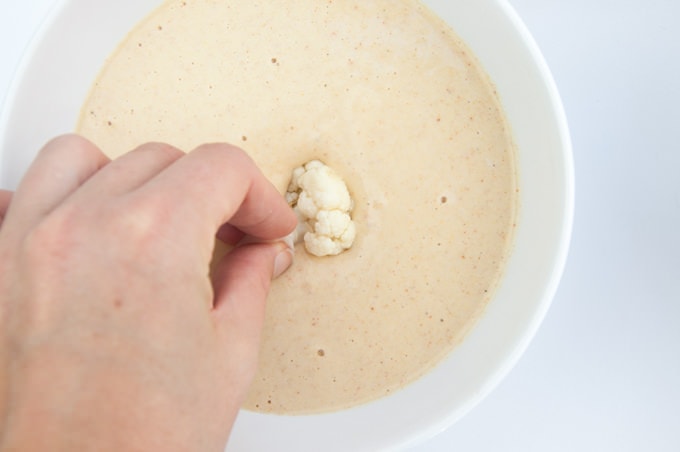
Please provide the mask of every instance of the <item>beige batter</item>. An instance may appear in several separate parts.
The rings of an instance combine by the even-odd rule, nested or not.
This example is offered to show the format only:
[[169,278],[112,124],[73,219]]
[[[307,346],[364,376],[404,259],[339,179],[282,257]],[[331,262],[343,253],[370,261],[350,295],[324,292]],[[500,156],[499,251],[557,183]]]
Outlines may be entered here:
[[274,284],[269,299],[260,367],[245,408],[258,411],[297,414],[341,409],[392,393],[428,371],[459,343],[484,309],[503,270],[513,234],[517,198],[514,148],[494,88],[464,44],[438,19],[415,0],[188,0],[167,2],[129,35],[105,66],[84,107],[78,130],[115,157],[145,141],[166,141],[188,150],[203,142],[226,140],[247,150],[281,192],[285,192],[293,168],[312,159],[321,159],[345,178],[356,204],[353,216],[358,227],[354,248],[337,257],[315,258],[299,247],[294,267]]

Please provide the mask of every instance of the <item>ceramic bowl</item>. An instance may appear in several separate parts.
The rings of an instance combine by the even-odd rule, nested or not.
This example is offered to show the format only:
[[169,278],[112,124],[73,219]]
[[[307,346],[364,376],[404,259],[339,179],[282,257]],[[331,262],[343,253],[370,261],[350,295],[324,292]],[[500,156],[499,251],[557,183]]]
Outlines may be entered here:
[[[304,416],[279,416],[242,412],[233,431],[229,451],[367,451],[400,449],[420,442],[444,430],[470,410],[498,384],[520,357],[543,319],[557,287],[565,261],[571,229],[573,206],[573,182],[571,149],[565,117],[553,79],[533,39],[509,4],[502,0],[430,0],[424,2],[462,37],[492,78],[517,143],[520,186],[520,208],[514,249],[496,296],[466,339],[437,368],[393,395],[359,407],[328,414]],[[63,0],[58,3],[29,48],[6,101],[0,123],[0,186],[13,189],[43,143],[53,136],[74,129],[80,107],[105,60],[134,25],[157,6],[160,0],[120,0],[112,2],[85,0]]]

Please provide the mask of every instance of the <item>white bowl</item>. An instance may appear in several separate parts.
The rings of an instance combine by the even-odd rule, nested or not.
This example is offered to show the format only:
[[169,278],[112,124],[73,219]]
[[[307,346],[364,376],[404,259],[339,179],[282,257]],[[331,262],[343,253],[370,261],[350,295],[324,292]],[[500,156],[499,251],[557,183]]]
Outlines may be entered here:
[[[476,405],[508,372],[524,351],[546,313],[559,281],[567,253],[573,213],[573,167],[567,126],[559,97],[548,69],[535,43],[511,7],[504,0],[431,0],[425,2],[467,42],[493,80],[510,123],[518,146],[521,203],[514,249],[499,289],[483,316],[462,344],[442,363],[424,377],[391,396],[356,408],[330,414],[290,417],[242,412],[234,429],[229,448],[235,451],[335,451],[370,451],[400,448],[416,444],[444,430]],[[0,122],[0,186],[14,188],[42,144],[50,137],[74,129],[80,107],[104,60],[133,26],[159,4],[161,0],[121,0],[113,2],[85,0],[63,0],[56,7],[29,49],[8,96]]]

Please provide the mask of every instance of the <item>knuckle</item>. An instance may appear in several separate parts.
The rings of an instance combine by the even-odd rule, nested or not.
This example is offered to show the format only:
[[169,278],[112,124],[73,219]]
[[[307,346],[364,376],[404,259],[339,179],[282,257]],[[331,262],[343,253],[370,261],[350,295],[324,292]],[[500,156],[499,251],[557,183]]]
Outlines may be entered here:
[[117,210],[113,216],[112,223],[118,230],[116,235],[122,237],[129,241],[138,242],[146,242],[157,232],[164,219],[167,218],[167,209],[163,208],[159,202],[155,202],[151,197],[135,197],[127,202],[122,208]]
[[[252,165],[253,161],[249,155],[242,149],[234,145],[223,143],[207,143],[196,148],[192,153],[215,155],[217,158],[232,164],[241,164]],[[204,159],[209,164],[212,159]]]
[[220,152],[222,153],[227,152],[237,154],[245,154],[245,152],[240,148],[234,145],[227,143],[222,143],[215,142],[211,143],[205,143],[198,146],[194,151],[197,152],[203,151]]
[[190,153],[191,163],[186,167],[190,169],[186,175],[194,186],[203,188],[207,195],[223,189],[227,179],[237,176],[245,180],[249,179],[256,169],[254,162],[246,152],[232,145],[221,143],[213,143],[199,146]]
[[64,134],[51,139],[40,151],[41,154],[50,154],[67,152],[79,154],[77,156],[94,152],[101,152],[93,143],[81,136],[76,134]]
[[149,260],[154,258],[167,240],[167,232],[173,221],[175,214],[170,203],[156,196],[149,195],[145,196],[133,196],[121,203],[119,207],[111,210],[111,214],[107,222],[109,231],[108,235],[118,241],[118,246],[135,259]]
[[144,152],[150,152],[156,154],[160,158],[166,161],[171,162],[176,160],[180,158],[186,154],[182,151],[169,144],[160,142],[149,142],[137,148],[137,151]]
[[97,146],[85,138],[75,134],[69,134],[56,137],[51,140],[40,150],[35,162],[42,162],[43,165],[70,168],[73,162],[78,162],[78,166],[93,172],[99,169],[105,165],[110,161]]

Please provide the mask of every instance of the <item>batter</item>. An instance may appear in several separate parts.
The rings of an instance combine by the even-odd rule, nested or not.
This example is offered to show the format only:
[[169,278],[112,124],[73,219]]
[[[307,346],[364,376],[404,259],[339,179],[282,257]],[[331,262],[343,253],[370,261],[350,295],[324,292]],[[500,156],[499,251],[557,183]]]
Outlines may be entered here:
[[163,141],[188,150],[204,142],[224,141],[239,145],[249,153],[270,179],[284,194],[293,168],[313,159],[321,159],[345,179],[355,203],[353,215],[357,230],[354,246],[337,257],[316,258],[299,247],[294,266],[273,284],[268,306],[259,370],[245,407],[256,411],[287,414],[305,414],[343,409],[390,394],[429,371],[459,343],[485,308],[503,271],[513,235],[517,198],[514,146],[492,83],[461,40],[442,22],[416,0],[187,0],[166,2],[129,34],[103,69],[83,107],[78,129],[114,158],[146,141]]

